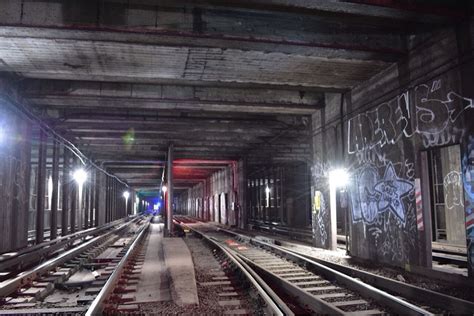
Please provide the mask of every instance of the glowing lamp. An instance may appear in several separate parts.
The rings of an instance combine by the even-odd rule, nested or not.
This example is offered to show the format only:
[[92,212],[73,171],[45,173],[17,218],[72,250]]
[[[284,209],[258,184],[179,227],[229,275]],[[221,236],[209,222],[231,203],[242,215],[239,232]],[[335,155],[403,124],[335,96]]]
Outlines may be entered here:
[[128,199],[130,195],[131,194],[127,191],[125,191],[123,192],[123,196],[127,201]]
[[76,170],[73,174],[73,179],[80,185],[82,185],[87,179],[87,174],[85,170],[81,168],[81,169]]
[[162,188],[162,192],[165,193],[166,193],[168,189],[166,185],[163,185]]

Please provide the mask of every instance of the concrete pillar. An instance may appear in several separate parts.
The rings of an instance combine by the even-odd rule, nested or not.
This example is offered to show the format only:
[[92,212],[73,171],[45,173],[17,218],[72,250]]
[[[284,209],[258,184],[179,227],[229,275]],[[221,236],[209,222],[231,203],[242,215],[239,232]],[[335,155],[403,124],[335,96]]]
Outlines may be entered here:
[[39,151],[38,165],[37,180],[37,194],[36,207],[37,205],[36,214],[36,243],[38,244],[44,242],[44,224],[45,202],[45,193],[46,171],[47,142],[47,136],[44,131],[40,130]]
[[337,248],[337,187],[333,185],[330,184],[330,203],[329,226],[329,230],[328,249],[332,250],[336,250]]
[[[419,240],[420,246],[420,264],[425,267],[432,268],[432,226],[431,211],[432,207],[431,203],[430,192],[431,187],[429,179],[430,175],[428,153],[427,151],[420,151],[421,171],[421,182],[419,179],[420,187],[420,189],[417,184],[415,186],[416,191],[414,193],[417,194],[418,189],[422,190],[421,191],[422,215],[423,219],[422,225],[418,225]],[[419,197],[416,195],[416,202],[419,203]]]
[[53,186],[51,200],[51,209],[50,232],[50,239],[53,240],[57,238],[57,220],[58,206],[59,172],[59,143],[54,139],[53,152],[52,178]]
[[168,187],[167,196],[167,201],[166,199],[167,204],[166,209],[167,207],[167,224],[168,234],[172,236],[173,230],[173,223],[172,219],[173,213],[172,207],[173,203],[173,176],[172,172],[173,162],[173,150],[174,152],[173,144],[170,144],[168,149],[167,172]]

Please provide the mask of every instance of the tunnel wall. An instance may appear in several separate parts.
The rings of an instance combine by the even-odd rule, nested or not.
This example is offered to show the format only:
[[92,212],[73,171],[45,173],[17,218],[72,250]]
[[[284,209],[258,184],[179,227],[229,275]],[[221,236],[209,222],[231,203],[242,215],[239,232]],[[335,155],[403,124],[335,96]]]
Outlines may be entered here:
[[[263,165],[250,165],[248,168],[246,192],[247,202],[247,213],[249,224],[254,226],[265,225],[263,226],[271,225],[286,226],[296,228],[305,228],[310,226],[310,180],[308,166],[306,162],[293,161],[284,163],[270,163]],[[267,187],[269,191],[268,196],[266,191]]]
[[0,238],[0,253],[16,250],[27,246],[28,228],[29,184],[30,179],[31,135],[31,125],[7,107],[7,102],[0,97],[0,230],[2,233],[2,238]]
[[463,163],[462,174],[456,175],[463,180],[465,204],[467,243],[469,248],[474,238],[472,216],[472,176],[472,117],[473,107],[472,72],[473,68],[470,25],[455,30],[451,29],[439,32],[410,52],[408,58],[396,64],[345,94],[326,96],[326,108],[313,115],[313,192],[320,191],[325,202],[315,217],[317,225],[314,230],[317,246],[328,247],[326,239],[331,232],[329,216],[328,170],[338,167],[347,168],[351,176],[351,181],[338,203],[339,208],[347,205],[350,235],[349,252],[354,256],[404,267],[408,269],[413,265],[429,265],[431,260],[430,235],[426,231],[431,229],[429,203],[430,196],[423,195],[417,212],[416,195],[429,180],[422,170],[421,157],[427,150],[460,143]]
[[[107,223],[120,218],[126,217],[125,204],[122,194],[125,189],[123,185],[92,166],[88,163],[85,167],[88,177],[84,185],[80,202],[77,192],[72,190],[76,185],[70,176],[76,167],[82,166],[63,142],[49,132],[44,132],[47,127],[40,128],[40,122],[22,106],[23,99],[17,92],[16,81],[7,75],[1,75],[0,81],[0,229],[3,233],[0,242],[0,253],[12,251],[28,246],[28,234],[32,233],[30,242],[39,243],[45,240]],[[53,155],[53,144],[57,144],[58,172],[58,201],[56,217],[57,232],[55,236],[48,232],[53,219],[52,204],[49,200],[50,196],[49,180],[52,175]],[[41,211],[44,221],[37,220],[38,210],[37,195],[39,191],[38,183],[43,183],[45,205]],[[44,173],[40,182],[37,170],[39,163],[39,149],[41,143],[45,146]],[[66,156],[67,166],[66,177],[64,177]],[[44,138],[40,137],[40,129],[43,130]],[[107,178],[110,180],[106,188]]]
[[228,167],[214,173],[209,177],[198,184],[180,194],[175,200],[177,213],[190,215],[206,221],[211,221],[231,226],[237,225],[242,226],[240,202],[242,198],[240,194],[241,184],[239,187],[239,178],[241,182],[241,175],[244,171],[244,161],[231,163]]
[[[242,159],[222,170],[214,173],[207,179],[180,194],[175,200],[176,208],[176,213],[190,215],[204,220],[242,228],[246,228],[250,225],[271,224],[303,228],[310,227],[310,180],[307,163],[295,161],[283,163],[260,165],[248,164],[246,160]],[[271,190],[267,207],[265,196],[265,189],[267,184]]]

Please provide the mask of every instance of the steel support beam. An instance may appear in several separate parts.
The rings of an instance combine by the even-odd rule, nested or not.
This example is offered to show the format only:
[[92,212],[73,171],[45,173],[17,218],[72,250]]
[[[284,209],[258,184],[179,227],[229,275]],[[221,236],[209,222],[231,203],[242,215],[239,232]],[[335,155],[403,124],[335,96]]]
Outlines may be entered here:
[[167,178],[168,182],[167,201],[166,199],[167,205],[167,227],[169,236],[171,236],[173,232],[173,223],[172,219],[173,215],[173,208],[172,210],[173,204],[173,174],[172,170],[173,166],[173,160],[174,148],[172,142],[169,146],[168,150],[167,169]]
[[94,190],[95,188],[94,201],[94,223],[96,227],[99,226],[99,215],[100,195],[100,177],[98,173],[98,171],[96,171],[95,174],[95,185]]
[[67,148],[63,146],[64,153],[63,154],[63,166],[62,189],[62,206],[61,229],[61,235],[65,237],[68,233],[68,223],[69,203],[70,183],[69,185],[70,159],[70,154]]
[[[76,183],[72,183],[71,188],[71,200],[70,221],[70,231],[71,233],[75,233],[76,229],[76,218],[77,198],[77,187],[76,189],[77,184]],[[75,157],[73,160],[73,171],[77,164],[77,160]]]
[[38,161],[37,182],[36,213],[36,244],[41,244],[44,240],[44,230],[45,198],[46,166],[47,144],[47,135],[44,131],[40,130],[39,157]]
[[89,219],[90,205],[90,201],[91,183],[92,178],[90,176],[90,180],[87,182],[86,183],[84,187],[84,195],[85,193],[84,200],[84,206],[83,208],[84,212],[83,217],[84,215],[84,221],[83,228],[85,229],[89,228]]
[[54,139],[53,151],[53,155],[52,178],[52,183],[53,185],[51,199],[51,209],[50,232],[50,239],[53,240],[57,238],[57,225],[58,207],[59,173],[59,149],[60,151],[59,143]]

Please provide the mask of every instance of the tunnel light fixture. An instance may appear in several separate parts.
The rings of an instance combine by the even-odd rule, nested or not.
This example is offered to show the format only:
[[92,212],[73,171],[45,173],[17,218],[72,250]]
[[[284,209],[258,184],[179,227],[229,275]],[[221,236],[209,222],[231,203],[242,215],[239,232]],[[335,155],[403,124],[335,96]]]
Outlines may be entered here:
[[47,184],[48,190],[48,204],[51,209],[52,202],[52,198],[53,184],[52,176],[49,176],[48,181],[48,186]]
[[73,174],[73,179],[81,186],[87,179],[87,173],[84,169],[80,168],[82,169],[77,169]]
[[267,195],[270,194],[271,190],[268,186],[266,186],[265,191]]
[[166,185],[163,185],[162,188],[162,192],[165,193],[166,193],[168,189]]
[[350,177],[348,172],[344,169],[335,169],[329,172],[329,182],[331,187],[340,188],[347,186]]
[[270,194],[271,190],[268,186],[268,184],[265,189],[266,197],[266,206],[267,208],[270,207]]
[[125,191],[123,192],[123,196],[127,201],[128,199],[130,196],[130,195],[129,191]]

